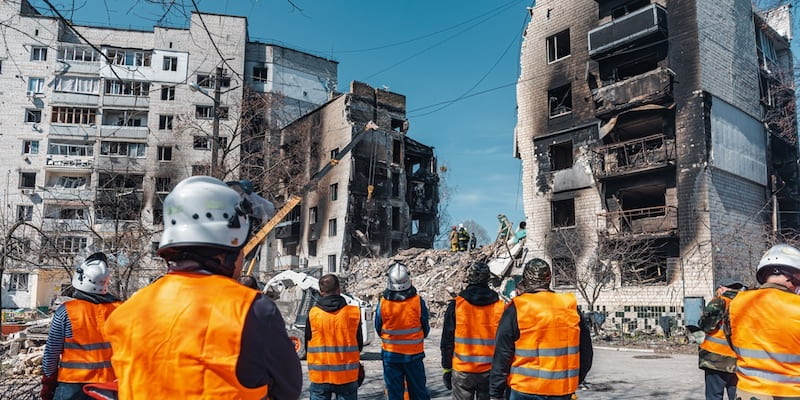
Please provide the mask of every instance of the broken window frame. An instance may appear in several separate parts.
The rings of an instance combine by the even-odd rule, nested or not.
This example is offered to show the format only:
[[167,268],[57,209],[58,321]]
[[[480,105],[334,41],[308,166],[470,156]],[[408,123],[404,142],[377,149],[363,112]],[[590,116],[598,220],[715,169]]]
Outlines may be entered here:
[[35,188],[36,182],[36,178],[37,172],[19,172],[19,188],[30,189]]
[[9,275],[9,282],[7,290],[10,292],[24,291],[27,292],[29,285],[29,273],[10,272]]
[[40,144],[39,140],[23,140],[22,150],[22,154],[36,155],[39,154],[39,144]]
[[[568,28],[546,38],[547,59],[549,65],[560,61],[570,56],[571,54],[570,29]],[[564,49],[563,43],[566,42],[566,49]],[[562,53],[566,50],[566,54]]]
[[571,88],[571,82],[570,84],[562,85],[551,89],[547,91],[548,99],[548,110],[549,118],[552,119],[571,114],[573,112],[573,108]]
[[[551,171],[558,171],[572,168],[574,164],[574,147],[572,139],[550,145],[549,151],[550,163],[550,167]],[[566,160],[567,154],[569,157],[567,162]],[[568,146],[568,152],[566,149]]]
[[[551,201],[551,224],[553,230],[572,228],[576,226],[575,203],[575,198],[568,198],[564,199]],[[568,207],[560,211],[559,212],[560,207]],[[568,213],[563,216],[561,215],[564,211]]]
[[41,123],[42,113],[42,111],[37,109],[26,109],[25,112],[25,122],[28,123]]
[[254,82],[267,83],[268,81],[268,67],[264,64],[260,64],[258,65],[254,65],[252,69],[252,79]]
[[16,221],[32,221],[33,211],[33,205],[17,205],[17,217]]
[[574,258],[566,256],[556,257],[552,258],[553,270],[553,283],[555,288],[566,288],[575,287],[575,279],[577,275],[577,266]]

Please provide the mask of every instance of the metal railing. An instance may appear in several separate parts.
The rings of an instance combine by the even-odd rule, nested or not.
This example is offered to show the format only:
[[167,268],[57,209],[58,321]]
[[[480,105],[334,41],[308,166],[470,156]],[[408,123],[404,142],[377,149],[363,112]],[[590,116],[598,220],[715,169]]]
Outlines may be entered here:
[[609,236],[626,235],[651,234],[674,234],[677,230],[677,223],[678,209],[674,206],[658,206],[656,207],[651,207],[627,210],[613,211],[599,214],[599,224],[602,220],[606,226],[604,230]]
[[676,151],[675,140],[663,134],[659,134],[598,147],[594,149],[595,157],[593,168],[596,176],[610,176],[666,166],[676,158]]

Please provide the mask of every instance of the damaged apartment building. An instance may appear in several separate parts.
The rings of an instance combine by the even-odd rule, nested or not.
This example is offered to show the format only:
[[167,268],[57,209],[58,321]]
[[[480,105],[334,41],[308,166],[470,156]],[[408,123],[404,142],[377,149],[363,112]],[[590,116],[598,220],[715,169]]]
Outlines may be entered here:
[[342,94],[285,127],[280,133],[281,157],[293,161],[286,169],[274,168],[275,174],[283,174],[281,180],[286,196],[301,192],[299,188],[316,172],[326,165],[358,135],[366,130],[369,121],[376,123],[378,128],[369,130],[358,144],[342,158],[276,229],[271,261],[275,270],[303,267],[320,267],[329,273],[346,270],[352,256],[390,256],[405,248],[432,248],[438,229],[438,176],[434,149],[407,136],[408,124],[405,114],[405,96],[352,81],[349,93]]
[[532,9],[521,52],[521,73],[518,83],[518,122],[515,133],[515,153],[522,161],[525,211],[528,219],[528,246],[533,255],[545,258],[553,264],[560,291],[588,287],[588,295],[578,296],[583,307],[606,312],[610,322],[623,331],[654,327],[662,316],[682,322],[697,320],[701,306],[712,298],[715,286],[724,278],[739,278],[753,284],[753,271],[771,236],[797,226],[798,192],[797,138],[792,76],[790,7],[782,7],[766,13],[755,12],[749,0],[539,0]]

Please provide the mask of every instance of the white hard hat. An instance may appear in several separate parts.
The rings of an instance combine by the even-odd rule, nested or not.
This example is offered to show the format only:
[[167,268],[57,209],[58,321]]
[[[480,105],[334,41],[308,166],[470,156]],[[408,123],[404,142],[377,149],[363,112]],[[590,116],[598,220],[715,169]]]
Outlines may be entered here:
[[464,228],[464,224],[462,222],[460,225],[459,223],[459,228]]
[[220,248],[224,250],[237,250],[244,245],[248,237],[249,227],[248,213],[249,203],[243,200],[237,192],[227,186],[220,180],[207,176],[193,176],[178,183],[165,199],[163,206],[164,229],[159,250],[159,254],[163,249],[182,246],[203,246]]
[[758,265],[756,272],[756,277],[759,284],[763,284],[772,271],[783,269],[791,269],[800,272],[800,250],[792,246],[785,244],[779,244],[770,248],[763,256]]
[[84,260],[82,264],[77,267],[72,279],[72,286],[76,289],[86,293],[105,294],[108,292],[108,285],[110,281],[110,273],[108,269],[108,261],[106,255],[100,251],[91,255]]
[[411,279],[407,267],[400,263],[396,262],[391,265],[387,273],[387,289],[391,291],[403,291],[409,289],[411,286]]

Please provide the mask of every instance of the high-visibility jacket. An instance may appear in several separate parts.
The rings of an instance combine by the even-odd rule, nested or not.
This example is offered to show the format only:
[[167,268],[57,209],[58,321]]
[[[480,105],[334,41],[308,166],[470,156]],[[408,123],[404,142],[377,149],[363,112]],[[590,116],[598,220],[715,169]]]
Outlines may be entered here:
[[401,354],[414,355],[424,352],[424,334],[421,319],[422,312],[421,299],[418,294],[401,301],[394,301],[383,298],[380,302],[380,310],[382,322],[380,335],[382,342],[382,349],[386,351]]
[[454,344],[454,352],[452,362],[452,368],[457,371],[469,373],[482,373],[490,370],[495,347],[495,338],[500,319],[505,309],[505,302],[498,300],[491,304],[479,306],[471,304],[461,296],[456,296],[455,301],[455,319],[456,317]]
[[774,396],[789,397],[800,397],[800,296],[793,293],[772,288],[740,292],[729,305],[730,335],[732,344],[737,356],[737,387],[748,392]]
[[242,333],[247,314],[258,292],[242,285],[230,278],[217,275],[171,272],[138,292],[119,307],[106,324],[106,334],[114,350],[112,364],[119,380],[119,396],[120,400],[135,399],[261,399],[268,395],[268,387],[246,388],[237,380],[236,367],[240,353]]
[[308,321],[311,331],[311,338],[307,346],[307,357],[310,382],[317,383],[342,384],[358,381],[358,375],[360,355],[357,338],[360,316],[360,311],[358,307],[351,305],[347,305],[333,312],[327,312],[316,306],[309,311]]
[[72,330],[72,338],[65,339],[58,372],[57,381],[68,383],[94,383],[109,382],[116,379],[111,365],[112,352],[111,347],[104,334],[103,327],[108,317],[121,303],[117,302],[96,304],[88,301],[76,299],[64,303]]
[[515,351],[509,376],[509,386],[514,390],[522,393],[553,396],[572,394],[577,390],[580,366],[579,352],[580,348],[580,316],[578,315],[576,298],[571,294],[558,294],[550,292],[525,293],[516,297],[512,301],[516,309],[520,337],[515,343]]
[[[710,333],[706,334],[704,341],[700,345],[701,348],[707,351],[721,355],[735,358],[736,355],[730,346],[727,340],[721,324],[716,330]],[[719,298],[723,300],[727,308],[729,306],[732,299],[725,296],[719,296]]]

